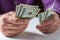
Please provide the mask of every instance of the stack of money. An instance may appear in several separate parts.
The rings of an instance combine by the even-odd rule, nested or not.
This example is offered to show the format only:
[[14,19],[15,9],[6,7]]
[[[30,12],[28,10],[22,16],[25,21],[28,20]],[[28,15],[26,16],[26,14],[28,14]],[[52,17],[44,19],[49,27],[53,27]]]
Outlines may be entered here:
[[32,18],[36,16],[39,12],[40,10],[38,6],[27,5],[25,4],[21,4],[16,6],[16,11],[14,12],[16,12],[15,16],[21,18]]
[[53,11],[52,8],[53,10],[53,5],[45,11],[41,13],[38,14],[39,19],[40,23],[51,18],[51,15]]

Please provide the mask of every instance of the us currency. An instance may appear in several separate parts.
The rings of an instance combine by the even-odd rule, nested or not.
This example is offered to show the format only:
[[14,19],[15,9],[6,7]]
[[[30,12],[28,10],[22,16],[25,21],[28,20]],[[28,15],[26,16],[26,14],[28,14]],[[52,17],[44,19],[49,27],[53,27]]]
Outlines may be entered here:
[[16,14],[15,13],[16,17],[23,18],[32,18],[36,16],[39,12],[40,10],[38,6],[27,5],[25,4],[21,4],[18,6],[17,4],[16,8],[16,12],[15,10]]
[[[23,10],[23,12],[21,11],[23,15],[21,16],[22,18],[33,18],[34,16],[35,15],[39,13],[36,13],[36,11],[38,12],[37,10],[41,11],[38,9],[38,6],[32,6],[32,5],[21,4],[23,6],[23,9],[22,10]],[[23,9],[24,9],[24,10]],[[25,11],[24,11],[25,10]]]
[[22,6],[18,5],[16,5],[15,16],[18,17],[20,12],[21,12]]
[[41,22],[45,21],[46,20],[50,19],[51,15],[53,11],[52,8],[53,10],[53,5],[45,11],[41,13],[38,14],[39,20]]
[[16,18],[18,14],[17,13],[19,8],[19,4],[18,6],[17,4],[15,12],[15,13]]
[[37,10],[35,9],[39,7],[38,6],[34,6],[21,4],[23,7],[22,11],[23,10],[22,12],[21,10],[22,15],[23,13],[22,18],[32,18],[33,17],[35,13],[33,13]]
[[23,18],[32,18],[36,16],[40,10],[38,9],[33,8],[35,9],[29,8],[23,8],[26,9],[23,11],[25,12],[21,14],[23,14],[22,17]]
[[40,23],[41,22],[42,22],[46,20],[47,20],[47,16],[45,15],[47,15],[44,11],[43,13],[39,13],[38,15]]

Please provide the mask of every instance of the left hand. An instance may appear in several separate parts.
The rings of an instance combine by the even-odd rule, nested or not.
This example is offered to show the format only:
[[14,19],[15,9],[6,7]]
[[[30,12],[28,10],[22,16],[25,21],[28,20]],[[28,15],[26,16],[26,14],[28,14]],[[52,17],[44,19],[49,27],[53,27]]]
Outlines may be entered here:
[[57,13],[53,12],[52,15],[53,16],[49,19],[43,22],[36,26],[36,28],[40,31],[41,31],[46,34],[52,33],[52,32],[56,31],[59,25],[59,15],[58,17]]
[[4,14],[0,17],[0,25],[2,33],[6,36],[9,37],[15,36],[19,34],[25,30],[26,29],[30,19],[24,19],[15,17],[15,12],[13,11],[9,11],[11,12],[8,12]]

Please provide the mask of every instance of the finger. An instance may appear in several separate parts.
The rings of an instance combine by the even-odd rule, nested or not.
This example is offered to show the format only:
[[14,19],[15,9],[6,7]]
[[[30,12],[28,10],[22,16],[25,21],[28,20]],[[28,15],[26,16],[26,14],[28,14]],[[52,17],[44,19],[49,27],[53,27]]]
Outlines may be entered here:
[[2,17],[6,19],[8,23],[9,22],[13,22],[14,18],[13,14],[15,13],[12,11],[10,12],[9,12],[3,15]]
[[9,36],[15,36],[23,31],[23,29],[19,30],[12,30],[14,31],[10,30],[7,30],[3,32],[4,35]]
[[37,25],[37,29],[42,32],[46,34],[48,33],[48,29],[43,27],[44,26]]
[[0,18],[0,22],[6,22],[7,20],[7,15],[2,15]]
[[26,19],[16,18],[14,12],[10,12],[6,15],[9,15],[8,19],[7,17],[8,22],[15,24],[23,24],[23,23],[27,24],[29,21],[29,19]]
[[38,24],[36,27],[37,29],[42,27],[42,25]]
[[3,33],[4,35],[9,37],[12,36],[17,36],[15,35],[19,34],[19,32],[14,30],[15,31],[7,30],[5,31],[3,31]]
[[57,13],[53,12],[52,14],[52,18],[55,19],[59,19],[59,17]]
[[7,13],[2,15],[0,19],[0,20],[4,22],[9,21],[8,19],[13,19],[11,16],[13,15],[11,13],[13,12],[9,12]]
[[42,29],[46,30],[49,29],[50,26],[48,26],[50,25],[40,26],[38,24],[37,29],[41,29],[42,31]]
[[[56,19],[60,19],[59,18],[57,14],[53,12],[50,19],[46,20],[41,23],[43,26],[45,24],[46,25],[50,24],[55,21],[56,21]],[[59,20],[57,20],[57,21],[58,21]]]
[[2,27],[2,29],[6,30],[7,29],[16,30],[26,28],[27,26],[28,25],[24,24],[19,25],[21,24],[18,25],[6,23],[7,24],[3,24]]
[[38,27],[37,29],[42,32],[46,34],[47,32],[48,34],[48,29],[46,29]]
[[59,19],[57,14],[53,13],[52,16],[52,18],[41,23],[42,25],[46,26],[50,25],[49,26],[54,24],[58,24]]
[[14,24],[28,24],[29,23],[29,19],[24,19],[18,18],[11,16],[10,16],[6,19],[9,21],[6,21]]
[[12,37],[18,35],[14,33],[3,32],[3,34],[7,37]]
[[35,27],[39,30],[43,29],[43,26],[42,25],[38,25]]
[[1,25],[2,29],[5,29],[3,30],[8,29],[18,29],[17,26],[10,24],[6,24],[8,23]]
[[58,24],[59,26],[59,17],[57,13],[53,12],[52,17],[52,21],[53,23],[51,24]]
[[11,23],[16,24],[28,24],[29,23],[29,19],[25,19],[15,18],[13,22]]
[[8,33],[6,32],[11,33],[16,33],[21,32],[25,30],[25,28],[21,28],[23,29],[3,29],[2,32],[5,32]]
[[15,12],[13,11],[11,11],[5,14],[8,14],[6,15],[13,16],[14,13],[15,15]]

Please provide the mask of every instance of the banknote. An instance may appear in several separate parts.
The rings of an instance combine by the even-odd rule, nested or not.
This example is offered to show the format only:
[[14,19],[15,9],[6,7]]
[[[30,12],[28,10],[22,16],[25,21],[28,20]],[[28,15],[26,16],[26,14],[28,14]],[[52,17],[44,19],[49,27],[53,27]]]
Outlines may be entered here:
[[33,10],[31,9],[27,10],[29,9],[25,9],[25,11],[23,15],[22,14],[22,18],[32,18],[36,16],[39,12],[40,10],[39,9],[35,10],[37,9]]
[[32,18],[36,16],[39,12],[40,11],[39,6],[36,6],[24,4],[20,4],[16,6],[16,12],[15,10],[16,14],[15,15],[20,18]]
[[[30,17],[26,15],[25,14],[28,14],[26,13],[27,12],[31,13],[32,12],[33,14],[36,14],[34,13],[35,10],[38,9],[38,6],[26,5],[26,4],[20,4],[20,6],[24,7],[22,8],[19,16],[19,18],[21,15],[23,18],[24,16],[22,16],[23,13],[26,17]],[[32,16],[34,16],[32,15]],[[25,11],[24,10],[25,10]],[[29,12],[30,11],[30,12]],[[24,12],[25,12],[25,13]]]
[[15,15],[17,18],[18,14],[18,12],[17,14],[19,7],[19,5],[16,5]]
[[47,9],[47,10],[43,12],[38,14],[39,20],[41,22],[42,22],[51,18],[51,15],[53,11],[53,6],[51,6],[51,7]]

